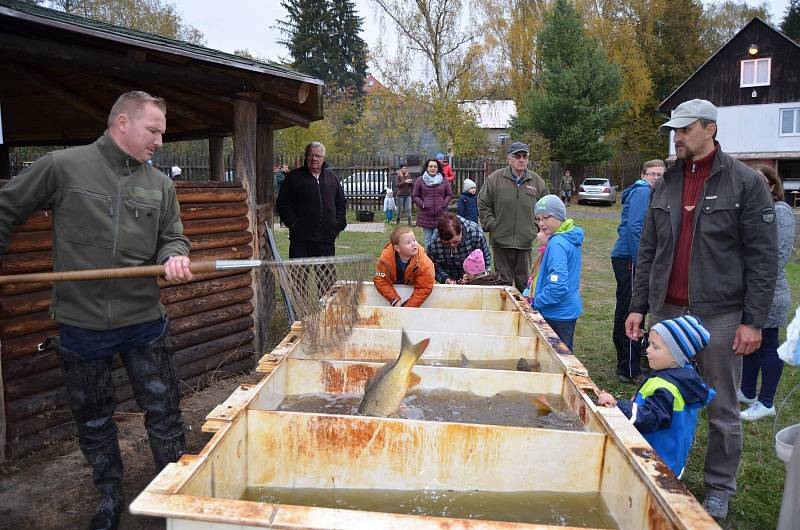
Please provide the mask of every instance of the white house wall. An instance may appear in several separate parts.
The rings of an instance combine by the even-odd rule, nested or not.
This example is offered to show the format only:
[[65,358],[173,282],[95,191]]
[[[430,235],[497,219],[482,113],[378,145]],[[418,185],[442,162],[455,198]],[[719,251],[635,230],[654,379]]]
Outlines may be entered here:
[[[717,138],[724,152],[742,158],[747,158],[741,155],[752,155],[752,158],[793,158],[800,157],[800,135],[794,136],[779,136],[780,109],[794,107],[800,107],[800,101],[791,103],[767,104],[735,106],[718,108],[718,131]],[[671,159],[675,157],[673,138],[674,133],[670,133],[669,142],[669,155]]]

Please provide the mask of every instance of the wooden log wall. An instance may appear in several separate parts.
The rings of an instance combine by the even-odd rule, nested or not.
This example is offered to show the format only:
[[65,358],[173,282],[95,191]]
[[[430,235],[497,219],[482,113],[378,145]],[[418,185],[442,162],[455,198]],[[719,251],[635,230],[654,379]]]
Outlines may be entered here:
[[[48,309],[52,284],[42,283],[0,286],[0,354],[5,405],[6,443],[6,458],[16,458],[56,440],[76,433],[68,407],[57,355],[52,349],[39,346],[49,337],[57,334],[57,323],[49,317]],[[186,284],[170,284],[161,280],[161,298],[170,319],[170,337],[183,392],[191,390],[221,371],[234,372],[252,368],[254,359],[254,291],[251,272],[227,271],[198,275],[193,282]],[[191,259],[196,260],[229,259],[246,259],[254,255],[253,236],[249,230],[247,193],[240,183],[184,181],[176,183],[184,229],[192,244]],[[6,254],[0,260],[0,275],[52,270],[52,214],[43,209],[16,230]],[[114,358],[113,375],[120,410],[135,410],[136,406],[124,367],[118,356]]]

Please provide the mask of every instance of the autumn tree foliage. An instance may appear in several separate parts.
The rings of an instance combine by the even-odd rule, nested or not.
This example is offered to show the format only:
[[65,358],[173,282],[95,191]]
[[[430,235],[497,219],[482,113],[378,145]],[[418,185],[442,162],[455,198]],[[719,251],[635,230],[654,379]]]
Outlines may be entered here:
[[183,22],[181,13],[173,3],[161,0],[43,0],[39,4],[71,14],[84,17],[114,25],[120,26],[200,45],[205,44],[205,37],[202,32],[190,25]]
[[556,0],[552,12],[547,15],[546,24],[539,36],[537,49],[542,62],[542,87],[531,89],[514,123],[514,132],[520,136],[529,130],[537,131],[550,142],[551,151],[555,159],[564,163],[587,163],[608,160],[613,154],[606,134],[624,110],[619,100],[622,83],[618,66],[609,63],[604,53],[595,40],[585,34],[576,10],[568,0]]

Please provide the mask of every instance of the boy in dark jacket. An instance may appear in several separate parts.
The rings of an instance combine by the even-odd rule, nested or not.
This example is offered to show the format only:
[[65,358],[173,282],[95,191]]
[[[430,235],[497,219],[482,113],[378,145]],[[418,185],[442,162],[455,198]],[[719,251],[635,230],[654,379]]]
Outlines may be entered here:
[[457,215],[473,222],[478,222],[477,193],[477,186],[475,182],[470,179],[465,179],[463,185],[463,191],[457,202]]
[[625,322],[631,300],[632,284],[636,267],[638,249],[645,217],[649,206],[651,190],[662,177],[666,169],[664,161],[656,159],[645,162],[642,168],[640,178],[622,193],[622,210],[620,223],[617,230],[618,238],[611,252],[611,259],[616,281],[616,305],[612,337],[617,355],[617,374],[620,381],[639,385],[642,380],[640,361],[642,354],[638,343],[627,338],[625,334]]
[[632,401],[617,401],[607,392],[600,392],[598,403],[604,406],[616,406],[626,415],[677,477],[681,477],[694,436],[698,411],[710,403],[715,394],[714,390],[704,383],[691,364],[691,359],[709,343],[710,335],[697,318],[689,314],[677,318],[662,321],[651,327],[650,342],[647,352],[648,361],[653,371],[643,383]]

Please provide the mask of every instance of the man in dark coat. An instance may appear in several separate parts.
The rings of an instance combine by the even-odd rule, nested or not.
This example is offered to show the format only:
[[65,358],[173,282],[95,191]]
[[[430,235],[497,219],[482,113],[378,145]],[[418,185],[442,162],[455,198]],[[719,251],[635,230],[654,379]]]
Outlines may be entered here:
[[709,514],[719,520],[727,518],[729,500],[736,492],[736,479],[742,451],[742,427],[737,392],[742,372],[742,358],[759,348],[762,338],[761,333],[773,296],[777,275],[777,234],[773,201],[763,178],[745,164],[724,153],[717,141],[717,109],[710,101],[695,99],[680,104],[673,112],[672,119],[659,128],[664,135],[672,131],[677,163],[663,174],[663,182],[653,189],[637,255],[637,264],[629,316],[626,322],[626,336],[635,341],[642,337],[641,325],[647,312],[651,324],[689,314],[700,317],[711,338],[707,346],[697,357],[700,376],[717,392],[707,411],[709,430],[704,466],[705,498],[703,505]]
[[295,258],[330,256],[335,255],[335,239],[346,226],[346,199],[339,178],[327,166],[324,161],[326,154],[324,145],[319,142],[311,142],[305,148],[305,164],[301,167],[291,171],[286,177],[281,186],[277,201],[277,207],[280,218],[290,231],[289,258]]

